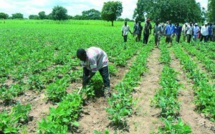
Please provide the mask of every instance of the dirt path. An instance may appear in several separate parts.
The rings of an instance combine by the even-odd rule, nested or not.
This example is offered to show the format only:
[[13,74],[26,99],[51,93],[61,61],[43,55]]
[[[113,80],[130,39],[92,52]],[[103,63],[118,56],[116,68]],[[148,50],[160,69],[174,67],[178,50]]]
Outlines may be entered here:
[[[78,133],[85,134],[94,134],[94,130],[101,131],[99,132],[104,132],[106,128],[110,130],[110,132],[113,132],[114,130],[108,126],[110,123],[110,121],[108,119],[108,114],[105,109],[109,106],[107,103],[106,99],[103,97],[99,97],[101,98],[96,98],[96,100],[83,107],[83,112],[79,121],[80,125],[80,127],[78,131]],[[129,67],[131,66],[133,62],[136,58],[136,55],[134,55],[129,61],[128,59],[128,64],[127,66],[122,68],[123,67],[118,68],[118,71],[116,75],[111,78],[111,89],[113,90],[117,83],[119,83],[123,78],[125,74],[129,71]]]
[[132,117],[128,119],[129,121],[129,134],[149,134],[150,132],[154,132],[158,130],[158,128],[161,124],[161,122],[157,116],[159,115],[160,111],[160,110],[151,106],[151,101],[156,93],[156,89],[157,90],[160,88],[159,81],[163,66],[163,65],[159,63],[160,54],[160,50],[156,48],[151,52],[151,56],[148,59],[147,64],[149,71],[143,76],[141,84],[138,88],[136,88],[135,87],[136,91],[133,95],[133,98],[138,100],[138,101],[134,109],[134,113],[135,113]]
[[181,103],[180,108],[180,115],[184,122],[188,124],[191,127],[192,131],[193,134],[214,134],[215,132],[215,123],[212,122],[207,119],[205,119],[203,115],[199,114],[194,111],[195,107],[195,105],[193,102],[194,98],[194,94],[193,89],[192,90],[193,85],[191,80],[187,78],[185,73],[182,69],[182,68],[178,59],[177,60],[172,52],[171,55],[172,60],[171,64],[171,67],[175,69],[175,71],[179,73],[177,77],[179,81],[180,84],[183,84],[183,88],[180,89],[178,98]]

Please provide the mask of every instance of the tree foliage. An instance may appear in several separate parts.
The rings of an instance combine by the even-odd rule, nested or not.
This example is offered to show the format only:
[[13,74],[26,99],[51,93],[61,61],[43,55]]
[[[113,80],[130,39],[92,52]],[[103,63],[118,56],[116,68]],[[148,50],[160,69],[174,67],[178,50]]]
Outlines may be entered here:
[[39,19],[46,19],[46,16],[45,11],[42,11],[38,13],[39,17]]
[[67,9],[61,6],[55,6],[52,11],[51,16],[52,14],[52,19],[57,20],[64,20],[68,19],[67,10]]
[[113,26],[113,22],[119,17],[120,17],[123,9],[122,4],[121,2],[117,1],[108,1],[110,2],[105,2],[102,9],[101,16],[103,20],[111,21],[112,22],[112,26]]
[[0,13],[0,19],[6,19],[10,16],[8,14],[1,12]]
[[16,14],[12,14],[12,19],[23,19],[23,17],[24,19],[23,14],[19,13],[14,13]]
[[82,14],[83,19],[90,20],[97,20],[101,19],[101,13],[97,10],[93,9],[89,9],[91,10],[83,11]]
[[145,14],[146,16],[146,17],[150,18],[155,21],[157,20],[164,21],[170,20],[173,22],[183,22],[187,21],[197,22],[201,20],[201,8],[199,3],[195,3],[197,2],[194,0],[138,0],[136,9],[135,9],[134,13],[133,18],[139,20],[144,20]]
[[215,0],[208,0],[208,18],[209,22],[215,22]]
[[29,19],[38,20],[39,18],[39,16],[37,15],[29,15]]

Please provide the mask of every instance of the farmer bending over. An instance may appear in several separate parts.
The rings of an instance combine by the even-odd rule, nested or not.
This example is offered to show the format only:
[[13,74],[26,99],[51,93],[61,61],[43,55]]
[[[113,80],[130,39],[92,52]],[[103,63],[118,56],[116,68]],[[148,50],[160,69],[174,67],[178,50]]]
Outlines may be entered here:
[[82,48],[77,50],[77,57],[81,60],[81,64],[83,67],[83,87],[84,87],[88,84],[90,80],[94,75],[97,71],[99,71],[101,76],[102,76],[104,84],[104,94],[105,98],[109,98],[110,96],[110,81],[108,67],[108,57],[106,53],[101,49],[97,47],[91,47],[85,50],[83,49]]

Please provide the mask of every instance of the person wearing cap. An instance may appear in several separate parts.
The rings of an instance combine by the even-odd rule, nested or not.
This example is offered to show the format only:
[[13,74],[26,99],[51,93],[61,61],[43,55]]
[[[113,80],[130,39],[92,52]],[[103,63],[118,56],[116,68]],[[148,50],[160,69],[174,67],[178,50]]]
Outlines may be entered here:
[[103,79],[104,87],[104,94],[105,98],[109,98],[110,96],[110,80],[108,66],[108,57],[106,53],[101,48],[95,47],[91,47],[87,49],[86,50],[82,48],[78,49],[76,55],[77,53],[77,58],[81,60],[81,64],[83,67],[83,80],[82,84],[83,88],[88,84],[91,79],[95,74],[98,70]]
[[197,23],[196,22],[193,28],[193,40],[196,41],[197,41],[198,35],[198,34],[200,30]]
[[144,24],[143,35],[144,35],[143,40],[143,44],[147,44],[148,42],[149,35],[151,34],[152,24],[151,26],[150,19],[147,19],[145,25]]

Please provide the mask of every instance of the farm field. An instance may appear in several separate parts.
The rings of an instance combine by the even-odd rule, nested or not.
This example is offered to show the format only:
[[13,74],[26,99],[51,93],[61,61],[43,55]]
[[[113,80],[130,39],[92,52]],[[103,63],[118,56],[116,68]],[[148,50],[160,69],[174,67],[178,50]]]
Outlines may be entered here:
[[[161,44],[158,48],[154,46],[154,38],[151,33],[149,44],[143,46],[142,42],[135,42],[135,38],[130,34],[128,36],[128,42],[125,44],[121,35],[121,27],[124,22],[114,22],[114,27],[112,27],[110,22],[100,21],[43,21],[21,20],[6,20],[4,23],[0,21],[0,127],[0,133],[41,134],[102,134],[106,133],[133,134],[148,134],[152,133],[167,134],[215,134],[215,128],[215,42],[206,43],[194,42],[190,44],[183,42],[179,44],[173,41],[173,46],[164,43],[164,38],[161,39]],[[91,46],[96,46],[101,48],[107,52],[109,60],[109,67],[111,82],[112,95],[107,101],[104,97],[102,89],[103,84],[101,76],[97,72],[87,88],[80,90],[82,83],[82,69],[76,56],[76,50],[79,48],[86,48]],[[128,22],[132,32],[134,22]]]

